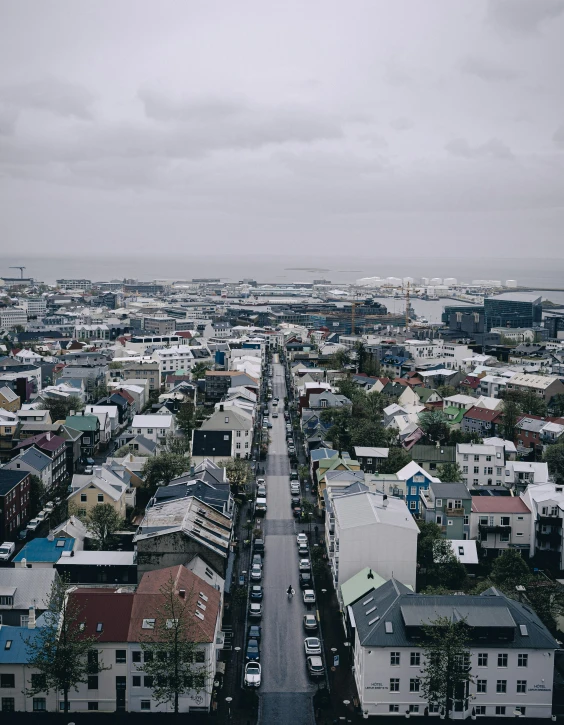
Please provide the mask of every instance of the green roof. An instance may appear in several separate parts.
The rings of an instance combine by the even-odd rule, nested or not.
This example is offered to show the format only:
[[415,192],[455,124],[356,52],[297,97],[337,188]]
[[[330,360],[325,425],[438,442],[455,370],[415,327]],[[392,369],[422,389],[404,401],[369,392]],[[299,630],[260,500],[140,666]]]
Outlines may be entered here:
[[448,423],[452,425],[461,422],[466,411],[464,409],[460,409],[453,406],[449,406],[443,409],[443,413],[449,418]]
[[343,605],[345,607],[353,604],[371,591],[377,589],[388,581],[370,568],[366,567],[346,581],[340,586]]
[[439,399],[441,399],[441,397],[435,389],[428,388],[421,386],[415,386],[414,391],[422,402],[426,402],[431,396],[434,393],[438,395]]
[[411,450],[412,459],[419,463],[424,462],[451,463],[456,461],[456,450],[455,446],[442,446],[438,447],[433,445],[416,444]]
[[87,414],[83,415],[66,416],[65,425],[69,426],[78,431],[90,431],[94,432],[97,430],[99,423],[97,416]]

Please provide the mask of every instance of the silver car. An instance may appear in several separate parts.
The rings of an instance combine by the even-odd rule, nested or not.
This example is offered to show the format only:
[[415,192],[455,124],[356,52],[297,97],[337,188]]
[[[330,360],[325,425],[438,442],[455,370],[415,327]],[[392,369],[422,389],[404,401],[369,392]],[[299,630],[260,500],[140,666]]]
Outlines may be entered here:
[[321,655],[321,644],[320,640],[316,637],[308,637],[304,639],[304,644],[305,652],[306,656],[313,655]]

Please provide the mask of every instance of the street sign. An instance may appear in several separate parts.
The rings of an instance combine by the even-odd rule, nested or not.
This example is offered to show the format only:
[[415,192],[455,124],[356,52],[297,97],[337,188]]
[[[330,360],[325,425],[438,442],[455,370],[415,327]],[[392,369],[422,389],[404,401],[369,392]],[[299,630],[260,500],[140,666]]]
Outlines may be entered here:
[[334,665],[335,667],[339,666],[339,655],[335,655],[334,658]]

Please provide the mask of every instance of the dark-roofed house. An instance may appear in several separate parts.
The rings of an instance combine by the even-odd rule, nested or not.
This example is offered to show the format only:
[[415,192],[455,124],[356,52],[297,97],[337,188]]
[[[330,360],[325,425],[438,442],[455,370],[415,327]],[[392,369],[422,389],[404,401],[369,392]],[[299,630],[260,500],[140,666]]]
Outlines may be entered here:
[[78,431],[82,432],[81,443],[81,453],[84,458],[93,457],[97,453],[100,443],[100,423],[98,417],[94,415],[85,414],[83,410],[79,414],[67,416],[65,421],[65,425]]
[[412,447],[411,451],[412,459],[418,463],[424,470],[436,477],[438,467],[444,463],[456,463],[456,448],[453,446],[439,446],[431,445],[417,444]]
[[428,489],[420,490],[420,513],[423,520],[429,523],[435,523],[441,527],[444,537],[451,540],[462,540],[470,538],[470,517],[472,498],[464,483],[431,482]]
[[365,717],[412,714],[439,713],[443,703],[426,702],[420,680],[421,669],[424,665],[424,627],[433,626],[440,616],[453,621],[465,621],[468,626],[471,680],[465,689],[455,696],[453,716],[463,720],[472,716],[511,717],[515,714],[533,718],[550,718],[552,714],[552,697],[554,674],[554,656],[559,644],[531,609],[491,588],[480,595],[446,595],[438,596],[415,594],[395,579],[391,579],[350,606],[354,626],[354,674],[361,710]]
[[206,430],[196,429],[193,432],[192,445],[192,461],[201,462],[204,458],[216,462],[230,457],[232,450],[232,441],[233,431],[227,430]]
[[134,538],[137,550],[138,577],[147,572],[169,566],[188,563],[197,554],[215,571],[225,578],[229,559],[233,556],[231,550],[232,523],[231,519],[196,497],[187,497],[157,504],[148,508]]
[[52,462],[52,480],[55,487],[59,485],[67,476],[66,459],[66,444],[64,438],[51,432],[47,432],[27,438],[19,443],[16,447],[15,451],[24,450],[33,446],[51,458]]
[[0,467],[0,541],[15,541],[19,531],[25,528],[30,519],[29,510],[30,480],[31,475],[28,471],[10,470]]
[[51,458],[33,446],[19,452],[12,460],[3,466],[9,470],[18,470],[27,471],[38,478],[47,490],[51,488],[52,484],[52,462]]
[[50,593],[53,582],[59,577],[54,568],[30,568],[19,566],[13,568],[0,568],[0,590],[5,598],[0,609],[2,620],[2,629],[5,625],[16,626],[27,626],[30,607],[35,607],[35,612],[38,617],[47,607]]
[[465,412],[461,424],[461,430],[466,433],[476,432],[482,437],[496,436],[497,427],[502,419],[502,410],[492,410],[482,407],[473,406]]

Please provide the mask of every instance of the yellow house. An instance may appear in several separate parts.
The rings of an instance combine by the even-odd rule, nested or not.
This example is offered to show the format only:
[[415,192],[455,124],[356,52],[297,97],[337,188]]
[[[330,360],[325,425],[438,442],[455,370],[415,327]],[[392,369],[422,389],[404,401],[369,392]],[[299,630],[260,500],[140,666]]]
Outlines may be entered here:
[[20,409],[21,405],[20,397],[15,393],[7,386],[2,386],[4,387],[0,387],[0,408],[10,412],[15,412]]
[[79,516],[85,516],[98,504],[110,504],[123,519],[126,515],[126,494],[129,486],[116,474],[104,466],[96,466],[92,475],[86,475],[74,474],[71,486],[72,491],[67,498],[70,507],[74,508]]
[[317,480],[317,489],[318,507],[321,512],[324,507],[324,498],[323,493],[327,485],[326,475],[328,472],[339,471],[360,471],[361,469],[359,462],[350,458],[346,453],[343,458],[335,457],[319,460],[319,466],[316,472]]

